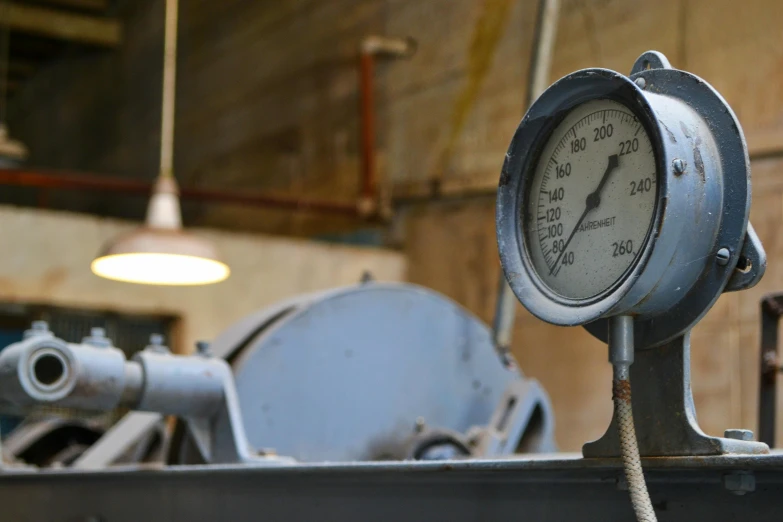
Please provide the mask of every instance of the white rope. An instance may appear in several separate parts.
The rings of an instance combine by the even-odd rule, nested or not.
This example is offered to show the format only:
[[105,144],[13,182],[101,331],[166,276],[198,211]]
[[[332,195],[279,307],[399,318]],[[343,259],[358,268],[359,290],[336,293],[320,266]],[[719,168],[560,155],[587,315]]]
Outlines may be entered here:
[[616,421],[618,426],[622,460],[632,504],[638,522],[657,522],[657,520],[646,485],[640,458],[634,425],[631,401],[631,393],[630,380],[614,380],[614,399]]

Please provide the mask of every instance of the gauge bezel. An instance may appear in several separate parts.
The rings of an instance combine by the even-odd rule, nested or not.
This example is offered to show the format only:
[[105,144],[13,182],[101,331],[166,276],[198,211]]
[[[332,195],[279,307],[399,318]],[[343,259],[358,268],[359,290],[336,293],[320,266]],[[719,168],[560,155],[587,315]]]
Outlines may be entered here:
[[[664,152],[661,142],[662,134],[654,112],[641,90],[628,78],[616,72],[604,69],[586,69],[568,75],[551,86],[531,107],[518,127],[506,156],[498,190],[497,233],[502,264],[511,288],[526,308],[542,320],[561,325],[578,325],[597,319],[617,305],[630,290],[649,259],[661,219],[661,203],[668,191]],[[623,274],[610,286],[596,295],[582,299],[569,298],[557,293],[546,284],[538,274],[528,252],[528,237],[524,229],[528,219],[526,205],[535,170],[543,150],[557,127],[572,110],[587,102],[603,99],[619,102],[640,121],[652,145],[656,169],[656,200],[652,218],[641,251]],[[507,238],[514,238],[514,245],[506,244]]]

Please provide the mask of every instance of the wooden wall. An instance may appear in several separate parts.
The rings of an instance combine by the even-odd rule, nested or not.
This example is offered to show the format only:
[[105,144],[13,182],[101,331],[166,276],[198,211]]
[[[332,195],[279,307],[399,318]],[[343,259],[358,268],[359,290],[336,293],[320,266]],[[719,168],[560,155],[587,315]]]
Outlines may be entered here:
[[[348,201],[357,194],[358,142],[357,50],[362,37],[371,34],[414,37],[420,49],[412,59],[383,63],[378,68],[379,149],[383,182],[399,196],[450,193],[493,189],[508,141],[523,112],[537,0],[282,0],[278,2],[223,1],[218,3],[181,0],[180,17],[175,153],[175,168],[183,184],[279,192]],[[783,14],[777,0],[746,0],[740,10],[732,0],[563,0],[551,79],[585,66],[602,66],[626,72],[640,52],[653,48],[666,53],[674,64],[706,77],[724,94],[744,123],[752,151],[768,150],[783,142],[783,86],[772,74],[783,57],[778,31]],[[11,104],[10,124],[14,134],[29,144],[33,166],[75,169],[151,179],[157,175],[163,0],[120,0],[117,15],[125,23],[125,41],[117,51],[70,54],[23,86]],[[211,205],[187,207],[188,215],[199,224],[303,234],[318,232],[329,219],[308,219],[289,213],[270,213]],[[102,214],[139,212],[144,202],[115,204],[103,196],[70,196],[74,206]]]
[[[422,50],[413,60],[391,64],[384,79],[387,92],[388,129],[387,158],[388,175],[398,195],[420,195],[430,192],[434,180],[440,181],[441,193],[452,194],[471,189],[491,189],[496,185],[501,163],[512,134],[521,119],[526,92],[526,80],[537,1],[505,0],[430,0],[422,2],[400,0],[389,5],[387,32],[404,32],[421,42]],[[775,75],[783,57],[783,43],[779,38],[783,9],[777,0],[746,0],[740,9],[733,0],[562,0],[551,80],[585,67],[603,67],[627,73],[635,60],[644,51],[653,49],[666,53],[673,65],[701,76],[714,85],[730,103],[743,124],[751,150],[755,153],[783,148],[783,85]]]
[[[675,66],[691,70],[713,84],[731,104],[743,125],[752,153],[758,155],[783,148],[783,84],[778,76],[783,53],[779,27],[783,24],[783,8],[773,0],[748,0],[740,6],[730,1],[665,0],[650,2],[630,0],[563,1],[551,80],[581,68],[595,66],[627,71],[640,53],[651,48],[664,52]],[[724,295],[693,334],[693,388],[700,424],[710,434],[720,435],[728,427],[756,428],[758,369],[759,300],[765,293],[783,290],[783,239],[779,236],[783,217],[783,160],[760,159],[753,162],[753,203],[751,219],[768,252],[769,263],[765,279],[751,291]],[[405,250],[409,259],[409,279],[448,294],[489,321],[493,311],[498,262],[494,233],[494,201],[492,197],[416,205],[407,211]],[[543,323],[519,308],[513,349],[524,371],[543,382],[555,405],[558,441],[564,450],[578,450],[584,441],[601,436],[611,415],[610,386],[611,373],[605,347],[580,328],[558,328]],[[483,85],[475,99],[458,145],[444,161],[445,169],[439,174],[445,194],[456,192],[466,186],[491,189],[496,184],[503,156],[518,120],[526,84],[516,70],[527,62],[527,46],[522,40],[524,22],[519,21],[506,27]],[[405,103],[390,123],[389,174],[408,181],[399,190],[402,194],[427,192],[433,170],[423,161],[411,162],[409,158],[434,153],[429,145],[442,142],[452,133],[449,120],[441,117],[460,108],[459,88],[435,87],[414,113],[416,122],[405,116]],[[462,88],[471,83],[471,40],[464,38],[450,54],[452,74],[449,81]],[[437,129],[424,146],[422,137],[406,135],[405,125]],[[481,17],[463,19],[466,34],[480,34]],[[519,53],[512,67],[501,50],[513,40]],[[466,0],[458,2],[480,11],[494,3]],[[439,32],[438,24],[421,22],[421,35]],[[405,153],[395,153],[395,138],[405,142],[398,148]],[[488,121],[493,132],[485,132],[481,122]],[[508,111],[490,109],[497,102]],[[426,94],[406,93],[411,100]],[[415,61],[393,67],[414,67]],[[530,23],[530,12],[520,15]],[[477,131],[483,140],[471,137]],[[516,79],[504,84],[503,77]]]
[[[175,146],[175,169],[182,185],[272,192],[351,202],[358,196],[358,117],[357,70],[359,41],[366,35],[383,32],[383,0],[290,0],[270,2],[181,0],[180,7]],[[80,170],[152,180],[158,171],[164,0],[120,0],[117,16],[124,21],[126,38],[119,50],[88,54],[68,54],[54,66],[43,71],[24,86],[12,101],[10,123],[13,135],[30,146],[30,166]],[[184,209],[186,224],[294,235],[309,235],[356,228],[356,221],[328,216],[217,205],[187,204]],[[144,198],[109,198],[102,194],[56,194],[50,196],[51,207],[140,219],[144,212]],[[382,104],[383,88],[379,86],[378,95]],[[381,125],[378,142],[384,140]]]
[[0,206],[0,243],[10,246],[0,258],[0,302],[9,303],[17,302],[178,317],[179,351],[191,351],[197,340],[210,340],[238,320],[265,307],[297,295],[358,283],[364,272],[369,271],[380,281],[399,281],[404,279],[406,262],[402,255],[388,250],[346,247],[301,240],[207,230],[193,231],[214,243],[233,272],[228,279],[218,284],[192,287],[173,287],[127,284],[97,277],[90,270],[90,262],[105,242],[133,229],[137,225],[130,222],[69,213]]

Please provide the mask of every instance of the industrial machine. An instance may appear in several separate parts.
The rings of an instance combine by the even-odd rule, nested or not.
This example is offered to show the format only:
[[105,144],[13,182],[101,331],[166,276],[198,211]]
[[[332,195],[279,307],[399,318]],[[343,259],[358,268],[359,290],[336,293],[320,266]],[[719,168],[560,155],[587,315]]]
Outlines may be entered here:
[[[646,52],[636,61],[629,76],[603,69],[588,69],[565,76],[545,91],[524,116],[506,156],[498,188],[497,235],[503,269],[513,294],[536,316],[555,325],[581,326],[606,343],[613,368],[614,419],[602,439],[585,444],[582,455],[472,460],[324,463],[276,461],[274,466],[174,466],[152,471],[110,468],[87,473],[70,469],[26,473],[12,470],[0,474],[0,505],[9,519],[84,520],[279,520],[406,521],[607,520],[779,520],[783,459],[746,430],[727,430],[724,437],[708,437],[698,427],[690,387],[689,331],[724,292],[746,289],[761,279],[766,263],[763,249],[749,224],[750,168],[743,132],[729,105],[703,79],[673,68],[661,53]],[[266,370],[272,394],[276,375],[313,356],[317,362],[302,373],[307,386],[320,380],[315,369],[350,355],[334,342],[324,355],[261,354],[274,351],[274,332],[289,332],[297,347],[307,346],[307,324],[320,314],[318,306],[300,317],[314,301],[278,308],[228,332],[215,348],[269,343],[264,350],[248,356],[224,354],[234,365],[234,374],[218,362],[222,375],[235,375],[240,400],[277,414],[281,407],[293,407],[292,416],[323,418],[330,412],[304,408],[293,394],[269,404],[243,376]],[[455,375],[465,375],[454,352],[418,373],[414,366],[397,367],[388,356],[368,351],[399,380],[391,384],[398,392],[414,394],[445,377],[460,400],[476,400]],[[365,346],[397,333],[392,321],[364,324],[369,315],[360,313],[376,301],[358,299],[332,328],[350,328]],[[351,458],[407,454],[381,438],[380,444],[339,447],[336,454]],[[435,407],[420,424],[459,434],[468,426]],[[375,381],[354,368],[344,376],[346,389],[372,397]],[[501,432],[512,400],[500,400],[488,425]],[[330,408],[340,404],[347,390],[318,388]],[[440,325],[454,311],[440,306],[424,322]],[[289,445],[269,430],[270,439],[293,455],[301,441]],[[326,447],[312,446],[299,460],[327,456]],[[469,425],[489,416],[490,400]],[[192,445],[203,448],[202,435],[191,429]],[[390,431],[399,442],[411,423],[405,420],[406,427]],[[138,400],[137,386],[118,394]],[[381,403],[391,412],[403,411],[385,400]],[[452,440],[445,455],[459,455]],[[460,348],[462,362],[474,352]],[[461,339],[472,339],[471,329],[464,329]],[[476,337],[490,336],[478,327]],[[390,394],[382,385],[378,397]],[[424,354],[426,341],[415,350]],[[373,414],[372,423],[386,421]]]
[[[165,413],[183,419],[168,460],[179,464],[218,463],[277,465],[283,462],[305,462],[496,457],[522,452],[554,452],[553,421],[549,400],[537,381],[524,378],[515,366],[505,367],[493,348],[489,329],[468,312],[436,293],[412,285],[369,283],[303,296],[250,315],[225,331],[210,345],[200,342],[195,356],[172,356],[158,335],[129,361],[98,328],[78,345],[58,340],[43,322],[36,322],[21,341],[0,352],[0,397],[16,409],[45,405],[91,410],[133,409],[110,432],[86,449],[82,437],[68,453],[77,469],[94,469],[109,465],[159,426]],[[18,445],[30,446],[52,433],[39,426],[30,435],[25,431]],[[67,450],[58,446],[51,452],[57,455]]]

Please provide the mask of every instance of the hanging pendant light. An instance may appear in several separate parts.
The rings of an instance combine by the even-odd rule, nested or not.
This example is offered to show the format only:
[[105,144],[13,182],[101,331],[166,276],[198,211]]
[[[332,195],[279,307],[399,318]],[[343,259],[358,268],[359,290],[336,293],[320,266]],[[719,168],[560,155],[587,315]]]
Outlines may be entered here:
[[177,184],[173,174],[173,146],[177,13],[177,0],[167,0],[164,52],[163,88],[160,171],[148,207],[145,226],[128,234],[119,237],[108,243],[90,267],[96,275],[110,279],[134,283],[161,285],[197,285],[215,283],[226,279],[230,273],[229,267],[220,261],[216,248],[210,242],[192,235],[182,230],[181,214]]

